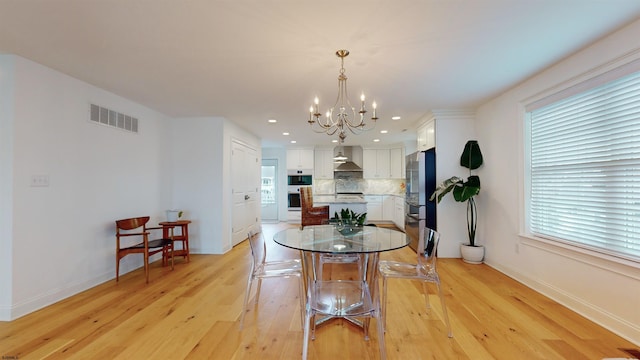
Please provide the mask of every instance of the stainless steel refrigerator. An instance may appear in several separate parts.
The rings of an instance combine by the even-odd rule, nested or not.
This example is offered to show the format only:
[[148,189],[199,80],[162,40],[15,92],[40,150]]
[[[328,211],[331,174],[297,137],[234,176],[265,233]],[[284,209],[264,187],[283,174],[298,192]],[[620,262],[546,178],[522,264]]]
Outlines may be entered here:
[[429,201],[429,198],[435,190],[436,184],[436,156],[435,147],[424,151],[419,151],[406,156],[406,188],[405,211],[405,231],[407,235],[411,240],[410,247],[416,251],[418,244],[418,239],[423,236],[425,227],[437,230],[436,201]]

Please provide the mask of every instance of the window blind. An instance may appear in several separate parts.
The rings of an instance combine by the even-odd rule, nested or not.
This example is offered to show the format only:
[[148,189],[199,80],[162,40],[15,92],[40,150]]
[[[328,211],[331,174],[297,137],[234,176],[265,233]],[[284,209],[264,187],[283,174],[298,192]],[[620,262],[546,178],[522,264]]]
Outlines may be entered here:
[[612,255],[640,262],[640,71],[534,110],[530,112],[530,164],[529,223],[531,234],[549,239],[567,242]]

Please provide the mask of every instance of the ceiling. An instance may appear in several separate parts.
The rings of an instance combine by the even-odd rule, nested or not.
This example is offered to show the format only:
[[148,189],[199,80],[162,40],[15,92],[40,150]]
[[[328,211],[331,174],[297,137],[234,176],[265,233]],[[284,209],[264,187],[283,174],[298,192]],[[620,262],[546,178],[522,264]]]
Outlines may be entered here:
[[[348,135],[344,145],[368,144],[377,138],[383,143],[393,143],[415,138],[414,130],[420,118],[433,109],[471,109],[626,24],[640,18],[640,1],[636,0],[333,0],[317,1],[295,0],[226,0],[0,0],[0,53],[17,54],[176,118],[191,117],[225,117],[262,138],[264,147],[289,146],[292,139],[299,145],[330,145],[331,136],[312,132],[307,123],[309,107],[315,96],[319,96],[321,113],[335,103],[340,62],[334,51],[347,48],[351,53],[344,61],[352,103],[357,103],[361,91],[378,103],[378,123],[375,129],[361,135]],[[267,119],[276,119],[278,123],[268,124]],[[391,116],[400,116],[402,120],[391,120]]]

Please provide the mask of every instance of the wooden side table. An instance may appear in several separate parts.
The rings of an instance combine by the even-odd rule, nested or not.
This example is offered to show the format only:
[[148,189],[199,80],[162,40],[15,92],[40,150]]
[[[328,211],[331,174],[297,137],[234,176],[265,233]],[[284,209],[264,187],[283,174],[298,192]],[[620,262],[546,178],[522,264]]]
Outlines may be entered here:
[[169,238],[171,230],[176,228],[180,228],[180,233],[176,234],[174,229],[173,237],[175,246],[175,242],[180,241],[182,242],[182,248],[177,250],[174,247],[174,256],[182,256],[187,259],[187,263],[190,261],[189,250],[189,244],[188,225],[192,222],[189,220],[179,220],[174,222],[165,221],[163,222],[159,222],[163,229],[163,238]]

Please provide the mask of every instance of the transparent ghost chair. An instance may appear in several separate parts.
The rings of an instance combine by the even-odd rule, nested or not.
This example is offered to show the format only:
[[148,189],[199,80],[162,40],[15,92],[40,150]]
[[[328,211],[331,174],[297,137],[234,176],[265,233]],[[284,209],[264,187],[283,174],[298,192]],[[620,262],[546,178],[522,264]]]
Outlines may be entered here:
[[[317,275],[318,279],[323,280],[323,270],[325,264],[356,264],[358,271],[358,279],[361,279],[363,276],[362,271],[362,265],[360,261],[360,257],[356,254],[338,254],[324,253],[319,256],[318,262]],[[321,224],[326,225],[331,225],[335,227],[339,230],[345,226],[337,220],[326,220]]]
[[[372,317],[377,318],[377,336],[380,354],[380,359],[386,359],[386,354],[383,323],[376,287],[377,283],[376,272],[378,261],[378,253],[361,254],[362,258],[359,262],[362,268],[363,279],[349,280],[322,280],[313,276],[317,273],[312,269],[307,269],[308,280],[307,293],[307,303],[305,312],[303,350],[303,359],[307,359],[309,348],[309,340],[315,340],[315,334],[316,324],[338,317],[343,318],[363,328],[365,340],[369,340],[369,324]],[[320,254],[307,252],[304,256],[306,257],[305,266],[310,267],[319,265],[318,258]]]
[[382,298],[381,310],[383,319],[383,324],[386,330],[387,298],[387,280],[390,278],[395,278],[415,280],[419,280],[423,282],[423,290],[426,301],[427,310],[431,308],[428,295],[427,283],[435,283],[442,307],[443,316],[447,327],[449,337],[453,336],[442,290],[439,276],[436,269],[436,256],[440,235],[439,233],[429,228],[424,228],[424,236],[420,238],[417,251],[417,264],[406,263],[393,261],[380,261],[378,267],[379,273],[383,280]]
[[244,318],[247,311],[250,294],[253,281],[257,278],[258,284],[256,289],[255,302],[256,306],[258,304],[262,279],[271,278],[282,278],[297,277],[299,284],[299,293],[301,312],[301,320],[304,325],[305,294],[303,280],[302,268],[300,259],[295,259],[275,261],[266,261],[267,250],[265,240],[261,229],[257,232],[249,231],[248,237],[252,255],[252,260],[251,269],[248,277],[243,309],[240,322],[240,330],[242,330],[244,322]]

